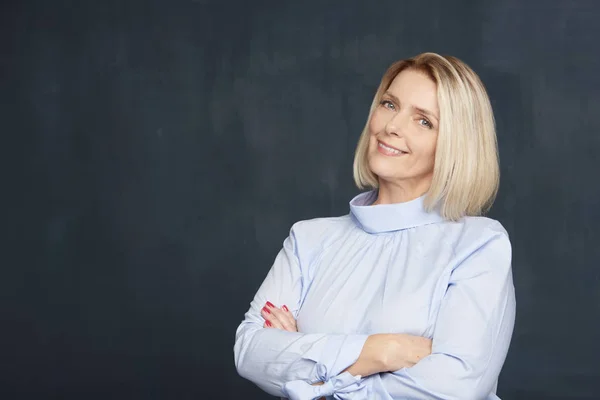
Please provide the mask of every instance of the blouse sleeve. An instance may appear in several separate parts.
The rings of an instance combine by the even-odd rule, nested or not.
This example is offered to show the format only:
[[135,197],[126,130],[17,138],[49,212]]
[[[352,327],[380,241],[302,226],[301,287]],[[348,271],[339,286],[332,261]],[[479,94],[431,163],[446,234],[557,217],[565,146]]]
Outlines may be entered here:
[[[309,277],[307,271],[303,269],[299,260],[296,233],[293,227],[267,276],[260,287],[236,332],[234,351],[235,364],[239,375],[251,381],[269,394],[295,399],[308,398],[331,394],[335,391],[361,391],[364,387],[360,376],[355,377],[343,371],[358,359],[368,335],[320,334],[306,334],[267,328],[263,328],[264,320],[259,312],[267,300],[279,307],[286,304],[295,317],[307,288]],[[321,386],[309,386],[317,382],[326,382]]]
[[414,366],[391,373],[381,373],[365,379],[369,392],[379,399],[497,399],[493,392],[508,351],[515,320],[515,293],[512,279],[511,258],[511,245],[504,229],[494,232],[482,245],[472,252],[452,271],[449,285],[439,312],[432,340],[432,353]]

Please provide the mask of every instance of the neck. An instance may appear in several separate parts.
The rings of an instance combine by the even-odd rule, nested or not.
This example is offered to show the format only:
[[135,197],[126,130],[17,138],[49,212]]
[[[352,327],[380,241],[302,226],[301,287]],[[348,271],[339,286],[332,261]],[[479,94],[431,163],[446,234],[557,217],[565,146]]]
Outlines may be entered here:
[[403,184],[387,182],[380,180],[379,184],[377,200],[372,205],[390,204],[407,202],[418,198],[425,194],[429,189],[429,184],[425,187],[418,185],[414,186]]

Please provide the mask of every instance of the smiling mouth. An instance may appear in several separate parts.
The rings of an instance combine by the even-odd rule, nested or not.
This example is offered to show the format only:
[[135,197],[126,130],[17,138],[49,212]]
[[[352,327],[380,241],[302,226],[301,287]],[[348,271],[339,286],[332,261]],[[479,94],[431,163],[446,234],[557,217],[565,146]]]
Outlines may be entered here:
[[392,147],[391,147],[379,141],[378,142],[378,148],[379,152],[385,155],[394,156],[400,156],[408,153]]

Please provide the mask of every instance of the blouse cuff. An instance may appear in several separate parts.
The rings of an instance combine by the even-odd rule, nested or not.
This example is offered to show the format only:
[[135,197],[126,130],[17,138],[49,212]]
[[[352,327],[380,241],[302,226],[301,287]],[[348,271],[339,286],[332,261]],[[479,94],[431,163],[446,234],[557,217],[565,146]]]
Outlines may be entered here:
[[[330,335],[327,340],[312,346],[309,350],[304,353],[303,358],[311,360],[324,366],[327,379],[335,376],[339,374],[357,361],[364,345],[369,335],[352,334],[354,335]],[[314,382],[323,381],[321,376],[315,376]]]
[[[338,394],[361,391],[366,389],[360,376],[355,377],[347,372],[341,373],[357,361],[368,335],[331,335],[324,341],[318,344],[313,344],[309,350],[305,352],[302,358],[314,361],[315,363],[310,381],[300,380],[291,381],[284,384],[283,390],[291,400],[300,400],[311,399]],[[325,382],[319,386],[311,386],[317,382]]]
[[284,391],[290,400],[312,400],[327,396],[333,396],[337,399],[344,399],[349,398],[345,395],[350,395],[354,398],[367,398],[367,388],[361,376],[354,376],[347,372],[343,373],[326,381],[323,377],[324,384],[319,386],[314,386],[302,380],[298,380],[287,382],[284,386]]

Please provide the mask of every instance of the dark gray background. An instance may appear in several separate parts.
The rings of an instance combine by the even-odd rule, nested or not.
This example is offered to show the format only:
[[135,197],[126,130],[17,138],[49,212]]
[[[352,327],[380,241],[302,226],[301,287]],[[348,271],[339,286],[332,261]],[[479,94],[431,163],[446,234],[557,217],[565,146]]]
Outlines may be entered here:
[[600,397],[600,325],[599,166],[600,54],[598,50],[600,1],[499,0],[475,1],[333,1],[325,3],[298,1],[44,1],[3,1],[0,11],[2,156],[4,227],[2,274],[0,381],[3,399],[258,399],[268,397],[235,373],[232,351],[234,332],[294,221],[348,213],[348,200],[357,193],[350,176],[353,152],[381,75],[390,63],[428,50],[458,56],[474,67],[487,85],[496,113],[502,170],[501,192],[491,215],[502,222],[512,236],[518,315],[512,346],[501,377],[499,393],[503,399],[591,399]]

